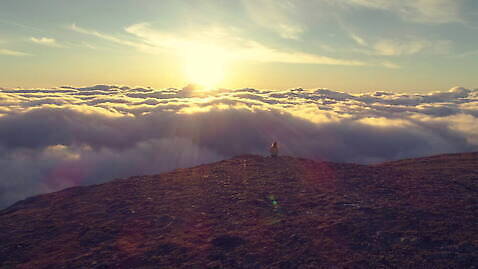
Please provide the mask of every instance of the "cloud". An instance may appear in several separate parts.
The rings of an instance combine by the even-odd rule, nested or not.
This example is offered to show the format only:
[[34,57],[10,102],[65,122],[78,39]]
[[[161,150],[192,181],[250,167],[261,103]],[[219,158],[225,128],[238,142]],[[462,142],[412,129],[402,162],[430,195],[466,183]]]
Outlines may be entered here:
[[31,37],[30,40],[34,43],[45,46],[60,48],[64,47],[62,44],[58,43],[58,41],[52,38],[42,37],[41,38]]
[[350,33],[350,36],[358,45],[363,46],[368,46],[368,43],[361,37],[353,33]]
[[425,50],[429,53],[441,54],[448,53],[450,45],[450,41],[445,41],[443,40],[434,42],[422,39],[410,39],[408,40],[381,40],[374,45],[374,49],[376,54],[388,56],[411,55],[416,54]]
[[149,45],[138,42],[136,42],[119,38],[112,35],[106,34],[93,30],[92,30],[77,26],[76,24],[72,24],[68,26],[68,29],[72,30],[76,32],[84,34],[93,36],[121,45],[133,47],[143,51],[149,51],[147,52],[157,51]]
[[345,162],[369,163],[449,152],[478,151],[478,133],[475,127],[478,123],[478,89],[454,88],[447,91],[424,94],[406,94],[383,91],[359,94],[353,94],[324,89],[311,90],[299,89],[276,91],[245,89],[203,92],[193,87],[178,89],[133,88],[122,86],[99,85],[91,87],[65,87],[49,89],[0,89],[0,188],[0,207],[34,194],[48,192],[75,185],[98,183],[117,178],[145,174],[152,174],[219,160],[246,153],[265,154],[272,139],[279,141],[282,154],[322,160]]
[[436,24],[458,22],[463,22],[463,17],[462,15],[466,0],[458,0],[454,1],[444,0],[404,0],[400,1],[380,0],[341,0],[340,3],[355,6],[359,6],[373,9],[384,10],[395,13],[405,20],[420,23],[427,23]]
[[452,46],[452,42],[448,40],[437,40],[433,41],[422,38],[412,37],[406,37],[399,39],[379,39],[374,44],[370,44],[360,37],[354,34],[350,34],[350,37],[363,48],[356,49],[354,51],[369,55],[392,56],[412,55],[421,53],[432,54],[448,54]]
[[471,51],[467,51],[456,55],[453,57],[462,58],[471,57],[477,55],[478,55],[478,50],[469,50]]
[[138,42],[130,41],[77,26],[74,24],[70,26],[70,29],[85,34],[91,35],[119,44],[136,48],[144,52],[151,53],[174,53],[179,56],[192,53],[196,55],[206,54],[212,52],[219,58],[228,60],[239,61],[273,62],[303,64],[347,65],[354,66],[358,66],[369,65],[369,63],[357,60],[341,59],[297,51],[293,51],[270,47],[254,40],[245,39],[240,36],[240,30],[233,28],[215,26],[210,28],[198,29],[191,33],[177,33],[160,31],[153,29],[149,23],[140,23],[126,27],[125,31],[133,36]]
[[30,55],[30,54],[18,51],[13,50],[5,49],[0,48],[0,55],[15,56],[26,56]]
[[427,43],[422,41],[415,41],[407,42],[391,40],[382,40],[377,43],[374,46],[375,51],[379,54],[389,56],[408,55],[415,54],[421,51],[427,47]]
[[240,30],[218,27],[196,31],[195,35],[187,38],[179,37],[152,29],[149,24],[143,24],[130,25],[126,31],[141,38],[150,44],[154,44],[160,47],[178,50],[180,54],[193,49],[201,49],[214,51],[222,57],[232,60],[238,60],[268,62],[296,63],[315,64],[344,65],[351,65],[355,66],[366,65],[366,63],[359,61],[338,59],[319,55],[293,51],[289,51],[272,48],[253,40],[243,39],[238,34]]
[[256,24],[273,31],[283,38],[287,39],[298,40],[300,39],[305,30],[305,25],[298,23],[295,3],[292,1],[260,0],[241,0],[249,16]]
[[98,47],[86,42],[82,42],[81,44],[82,46],[93,50],[97,50],[98,48]]
[[388,61],[384,62],[383,61],[382,65],[387,68],[392,69],[396,69],[401,68],[401,66],[397,64],[390,62],[386,62]]

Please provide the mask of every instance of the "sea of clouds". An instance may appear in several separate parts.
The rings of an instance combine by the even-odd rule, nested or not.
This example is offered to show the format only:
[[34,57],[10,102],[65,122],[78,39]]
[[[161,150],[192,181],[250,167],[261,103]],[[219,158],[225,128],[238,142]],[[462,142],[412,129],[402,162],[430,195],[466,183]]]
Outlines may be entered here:
[[31,195],[59,190],[71,186],[105,182],[112,179],[145,174],[152,174],[219,160],[242,154],[266,154],[272,141],[277,140],[282,154],[314,159],[341,162],[370,163],[443,153],[478,151],[478,89],[454,88],[448,91],[425,94],[403,94],[387,92],[376,92],[361,94],[351,94],[324,89],[312,90],[297,89],[282,91],[246,89],[205,92],[189,87],[178,89],[133,88],[103,85],[83,88],[65,87],[49,89],[0,89],[0,209]]

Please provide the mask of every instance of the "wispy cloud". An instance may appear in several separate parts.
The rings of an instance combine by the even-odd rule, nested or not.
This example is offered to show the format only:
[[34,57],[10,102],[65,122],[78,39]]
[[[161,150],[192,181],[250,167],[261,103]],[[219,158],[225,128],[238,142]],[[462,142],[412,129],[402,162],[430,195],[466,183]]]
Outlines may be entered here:
[[381,40],[374,45],[375,52],[380,55],[391,56],[408,55],[415,54],[421,51],[427,47],[427,42],[419,41],[409,41],[411,42],[392,40]]
[[146,43],[155,45],[164,48],[179,50],[179,53],[193,49],[202,48],[209,50],[217,51],[221,56],[226,57],[232,60],[238,60],[268,62],[298,63],[313,64],[348,65],[366,65],[366,63],[360,61],[339,59],[313,54],[294,51],[289,51],[272,48],[253,40],[244,39],[238,35],[238,31],[231,29],[219,27],[195,31],[194,36],[185,37],[159,31],[151,28],[149,24],[142,23],[130,26],[126,28],[126,31],[143,39]]
[[34,27],[27,25],[12,21],[8,21],[6,20],[0,19],[0,24],[4,24],[14,26],[18,28],[26,29],[26,30],[38,32],[45,32],[45,30],[35,27]]
[[283,38],[287,39],[298,40],[300,39],[305,30],[305,26],[298,22],[296,11],[297,11],[295,2],[287,0],[283,1],[269,0],[241,0],[251,20],[253,20],[257,25],[273,31]]
[[236,60],[266,62],[276,62],[289,63],[312,64],[342,65],[361,66],[369,64],[358,60],[340,59],[314,54],[273,48],[256,41],[243,38],[239,35],[240,31],[236,29],[216,26],[205,29],[197,29],[192,33],[177,33],[160,31],[152,28],[150,24],[146,23],[141,23],[126,27],[125,31],[141,41],[130,41],[106,34],[80,27],[74,24],[70,26],[70,29],[85,34],[91,35],[119,44],[136,48],[142,51],[151,53],[172,52],[181,55],[192,50],[196,50],[199,54],[201,50],[214,51],[219,55],[230,60]]
[[98,49],[98,47],[91,44],[87,42],[83,42],[80,44],[84,47],[94,50]]
[[428,40],[422,39],[396,40],[398,39],[383,39],[374,44],[373,48],[376,54],[388,56],[411,55],[416,54],[425,50],[429,53],[436,54],[444,54],[448,52],[451,45],[451,41],[441,40],[432,42]]
[[472,51],[468,51],[458,54],[459,55],[455,55],[455,57],[460,58],[462,58],[472,56],[478,55],[478,50],[470,50]]
[[45,37],[38,37],[40,38],[35,37],[31,37],[30,40],[34,43],[45,46],[60,48],[66,47],[65,46],[59,43],[56,39]]
[[19,51],[7,49],[4,49],[0,48],[0,55],[15,56],[27,56],[31,54],[27,53]]
[[350,33],[350,37],[361,47],[353,50],[363,54],[371,55],[388,56],[401,56],[412,55],[421,53],[442,55],[450,53],[452,42],[449,40],[428,40],[423,38],[411,37],[404,37],[400,39],[379,39],[374,42],[367,42],[359,36]]
[[95,30],[88,29],[81,27],[80,27],[75,24],[72,24],[68,26],[69,29],[74,31],[80,33],[93,36],[121,45],[133,47],[143,51],[150,51],[148,52],[154,51],[154,48],[144,43],[127,40],[113,36],[113,35],[102,33]]
[[401,68],[401,66],[395,63],[390,62],[386,61],[382,63],[383,66],[390,69],[396,69]]
[[395,13],[407,21],[422,23],[433,23],[435,24],[457,22],[463,22],[463,16],[461,15],[465,1],[466,0],[456,0],[452,1],[448,0],[403,0],[399,1],[387,0],[340,0],[340,3],[347,3],[345,4],[360,6],[368,8],[386,10]]
[[363,46],[368,46],[368,43],[361,37],[356,34],[352,33],[350,33],[350,36],[358,45]]

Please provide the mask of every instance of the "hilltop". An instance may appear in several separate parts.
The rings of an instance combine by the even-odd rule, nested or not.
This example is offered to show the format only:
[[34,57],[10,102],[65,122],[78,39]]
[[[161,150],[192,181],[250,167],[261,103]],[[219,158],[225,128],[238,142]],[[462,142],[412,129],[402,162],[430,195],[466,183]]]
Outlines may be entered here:
[[270,268],[478,268],[478,153],[463,153],[404,160],[373,165],[342,164],[287,157],[272,158],[250,155],[239,156],[232,159],[157,175],[149,175],[114,180],[104,184],[71,188],[58,192],[32,197],[19,202],[0,212],[0,267],[43,268]]

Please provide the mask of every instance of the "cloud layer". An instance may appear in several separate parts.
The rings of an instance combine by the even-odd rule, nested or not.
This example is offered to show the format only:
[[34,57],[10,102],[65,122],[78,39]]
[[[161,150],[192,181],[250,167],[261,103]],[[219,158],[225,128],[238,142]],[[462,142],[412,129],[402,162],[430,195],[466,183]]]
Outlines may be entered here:
[[54,191],[70,186],[103,182],[115,178],[135,175],[159,173],[177,168],[215,161],[245,153],[266,154],[268,145],[274,140],[279,141],[281,153],[315,159],[345,162],[369,163],[449,152],[478,151],[478,106],[478,90],[459,88],[427,94],[405,94],[382,92],[351,94],[324,89],[312,90],[297,89],[282,91],[271,91],[250,89],[201,91],[192,86],[181,89],[134,88],[103,85],[82,88],[66,87],[50,89],[0,89],[0,203],[1,207],[34,194]]

